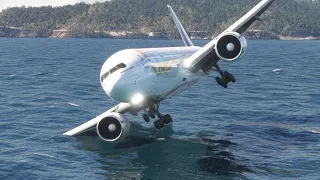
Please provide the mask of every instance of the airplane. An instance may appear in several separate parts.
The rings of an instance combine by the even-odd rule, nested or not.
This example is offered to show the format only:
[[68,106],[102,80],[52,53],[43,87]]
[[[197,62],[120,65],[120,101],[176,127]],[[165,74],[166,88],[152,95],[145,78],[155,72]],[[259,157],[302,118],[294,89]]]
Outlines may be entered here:
[[128,135],[130,130],[130,123],[124,114],[129,113],[137,116],[139,111],[143,111],[143,118],[145,122],[149,122],[157,117],[154,123],[155,128],[159,130],[168,124],[172,123],[172,117],[168,114],[164,115],[159,111],[160,103],[165,100],[180,93],[189,88],[196,83],[208,77],[211,72],[217,72],[220,76],[215,78],[218,84],[226,88],[230,82],[236,82],[235,78],[231,73],[222,70],[218,64],[219,60],[230,62],[234,61],[242,57],[246,50],[247,46],[246,38],[242,34],[256,21],[263,21],[259,18],[263,12],[267,10],[274,0],[263,0],[254,7],[242,17],[219,35],[203,47],[194,46],[191,40],[170,5],[168,7],[184,43],[186,47],[143,48],[145,49],[128,49],[117,52],[108,58],[103,65],[100,74],[100,81],[103,89],[110,98],[120,102],[119,104],[89,121],[63,134],[70,136],[80,135],[90,130],[95,129],[98,135],[103,141],[110,142],[118,142],[125,139]]

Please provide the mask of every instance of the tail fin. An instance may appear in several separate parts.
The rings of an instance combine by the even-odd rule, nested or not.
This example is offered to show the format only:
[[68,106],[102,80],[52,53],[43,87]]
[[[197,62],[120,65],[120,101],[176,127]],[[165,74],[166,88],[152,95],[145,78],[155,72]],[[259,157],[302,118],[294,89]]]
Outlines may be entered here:
[[170,5],[167,5],[169,9],[175,23],[183,40],[185,45],[188,46],[194,46],[191,40],[183,27],[180,22],[178,18],[173,10]]

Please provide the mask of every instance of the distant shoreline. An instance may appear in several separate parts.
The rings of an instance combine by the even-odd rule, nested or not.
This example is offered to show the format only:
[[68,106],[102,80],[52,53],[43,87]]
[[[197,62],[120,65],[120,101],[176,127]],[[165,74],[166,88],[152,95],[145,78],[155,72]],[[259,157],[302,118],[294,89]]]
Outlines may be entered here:
[[[181,37],[173,32],[150,32],[128,31],[74,31],[65,29],[53,30],[45,29],[46,34],[43,34],[36,31],[30,30],[24,30],[20,27],[8,26],[0,26],[0,37],[13,38],[54,38],[58,39],[73,38],[78,38],[85,39],[83,38],[98,39],[144,39],[159,40],[178,39]],[[255,29],[244,32],[244,36],[249,40],[320,40],[320,37],[312,36],[312,33],[307,33],[302,36],[285,36],[272,32],[267,32]],[[219,35],[220,34],[213,34],[213,35],[208,32],[202,31],[190,31],[190,36],[192,40],[209,40]]]
[[[170,39],[168,38],[128,38],[106,38],[88,37],[69,37],[61,38],[43,37],[0,37],[0,38],[17,39],[103,39],[122,40],[179,40],[179,38]],[[288,41],[307,41],[320,40],[320,37],[311,37],[313,36],[307,37],[288,37],[282,36],[279,38],[263,38],[259,39],[253,38],[246,38],[249,40],[271,40]],[[213,39],[211,39],[191,39],[194,41],[209,41]]]
[[310,37],[299,37],[285,36],[279,36],[279,40],[320,40],[320,37],[308,36]]
[[[94,39],[144,39],[159,40],[178,39],[181,37],[173,34],[173,32],[143,32],[131,31],[133,32],[125,31],[93,31],[89,32],[83,31],[74,31],[65,29],[55,30],[50,30],[49,34],[42,35],[35,31],[29,30],[24,32],[20,27],[8,26],[0,26],[0,37],[11,38],[50,38],[57,39],[78,38],[83,39],[87,38]],[[311,35],[306,34],[305,36],[284,36],[274,33],[270,32],[266,32],[259,30],[250,30],[244,33],[244,35],[247,39],[252,40],[320,40],[320,37],[316,37]],[[216,34],[202,33],[205,31],[198,31],[201,33],[195,32],[190,32],[190,36],[192,40],[209,40],[219,35],[220,34]]]

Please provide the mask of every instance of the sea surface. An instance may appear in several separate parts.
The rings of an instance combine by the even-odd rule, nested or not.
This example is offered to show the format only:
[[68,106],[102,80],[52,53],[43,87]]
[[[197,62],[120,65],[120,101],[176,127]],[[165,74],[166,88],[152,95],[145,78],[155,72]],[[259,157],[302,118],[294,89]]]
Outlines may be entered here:
[[[182,46],[182,40],[129,40],[85,39],[0,39],[0,179],[87,179],[181,180],[196,179],[200,180],[227,179],[320,179],[320,41],[250,41],[246,56],[235,62],[219,62],[222,68],[234,74],[238,81],[225,89],[219,86],[214,79],[217,74],[213,73],[210,77],[179,95],[165,101],[161,105],[161,112],[170,113],[174,120],[173,124],[160,131],[155,130],[152,123],[146,124],[140,116],[127,115],[131,122],[131,133],[125,143],[109,144],[102,141],[95,135],[75,137],[61,135],[66,131],[81,124],[119,103],[107,97],[100,85],[99,79],[100,69],[107,57],[120,50],[128,48]],[[209,41],[196,41],[196,44],[201,46]]]

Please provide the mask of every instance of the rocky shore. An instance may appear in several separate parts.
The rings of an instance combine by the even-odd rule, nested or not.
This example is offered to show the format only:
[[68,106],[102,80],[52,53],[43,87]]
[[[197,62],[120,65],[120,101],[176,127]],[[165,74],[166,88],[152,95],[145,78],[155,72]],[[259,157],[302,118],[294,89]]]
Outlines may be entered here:
[[[122,39],[172,39],[173,35],[169,33],[165,32],[139,32],[117,31],[91,31],[89,32],[73,31],[65,29],[55,30],[45,30],[45,33],[22,29],[18,27],[6,27],[0,26],[0,37],[15,38],[99,38]],[[251,30],[247,32],[246,31],[245,35],[248,39],[252,39],[256,40],[260,39],[275,40],[320,40],[320,37],[308,36],[284,36],[269,32],[264,32],[260,30]],[[218,35],[210,35],[209,33],[202,36],[197,36],[196,40],[197,39],[210,39]]]

